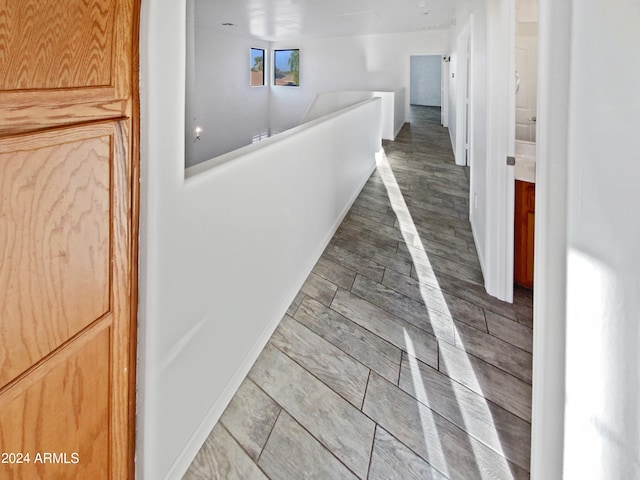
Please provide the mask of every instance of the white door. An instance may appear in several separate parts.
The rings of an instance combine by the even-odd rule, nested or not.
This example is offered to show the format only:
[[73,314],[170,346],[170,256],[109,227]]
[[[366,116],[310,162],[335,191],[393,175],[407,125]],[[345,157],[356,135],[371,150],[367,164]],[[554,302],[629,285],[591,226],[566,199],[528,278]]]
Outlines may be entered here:
[[443,127],[448,127],[449,108],[449,87],[448,89],[449,83],[448,79],[449,77],[449,60],[447,57],[443,57],[441,70],[442,74],[441,83],[441,123]]
[[456,110],[457,114],[456,137],[456,164],[461,165],[471,165],[472,159],[472,114],[471,110],[472,102],[472,80],[471,63],[472,48],[471,23],[462,30],[457,41],[458,50],[460,53],[456,65],[458,71],[455,72],[456,80]]
[[471,41],[470,36],[467,37],[465,53],[464,82],[464,119],[465,125],[464,129],[465,133],[464,140],[464,157],[466,165],[470,165],[470,161],[471,157],[470,152],[470,137],[471,133],[470,118],[470,86],[471,78],[470,80],[471,50]]

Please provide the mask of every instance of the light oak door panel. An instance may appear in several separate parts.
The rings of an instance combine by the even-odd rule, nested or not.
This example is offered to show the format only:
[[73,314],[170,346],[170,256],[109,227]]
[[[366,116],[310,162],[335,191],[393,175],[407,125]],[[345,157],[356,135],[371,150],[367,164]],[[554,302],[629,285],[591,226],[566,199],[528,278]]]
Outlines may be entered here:
[[0,119],[0,134],[18,133],[47,127],[108,118],[131,117],[133,108],[132,97],[132,27],[138,3],[130,0],[0,0],[0,103],[3,109]]
[[[0,478],[22,479],[133,479],[134,463],[137,217],[138,207],[138,58],[139,0],[0,0],[0,452],[31,453],[30,464],[0,464]],[[34,462],[37,453],[56,455],[47,462]]]
[[113,156],[113,125],[100,125],[56,134],[53,141],[50,133],[24,136],[17,140],[0,141],[0,259],[3,267],[0,273],[0,318],[20,318],[21,322],[0,322],[0,386],[5,384],[93,322],[110,311],[111,187],[110,173]]
[[[77,465],[68,465],[40,464],[37,477],[25,465],[12,467],[17,478],[125,478],[131,467],[132,394],[129,369],[132,361],[131,330],[131,184],[132,168],[128,160],[128,122],[117,121],[86,125],[0,139],[0,450],[24,452],[24,445],[34,445],[32,452],[86,453]],[[76,381],[72,377],[49,384],[49,376],[54,375],[61,355],[70,355],[77,351],[78,359],[70,358],[82,374],[93,377],[82,389],[94,391],[104,406],[82,406],[67,385]],[[55,405],[71,402],[68,413],[61,406],[16,417],[10,429],[7,422],[15,408],[29,409],[35,394],[16,397],[14,391],[37,391],[39,383],[47,384],[45,403]],[[106,433],[107,445],[91,447],[96,424]],[[48,415],[59,420],[55,428],[42,428],[39,422]],[[86,345],[97,336],[102,338],[100,347]],[[72,409],[84,409],[83,415],[73,416]],[[104,350],[97,360],[90,355]],[[97,461],[98,452],[105,457]]]
[[2,23],[8,39],[2,54],[2,74],[0,78],[0,90],[52,89],[111,85],[112,54],[114,31],[114,0],[49,2],[31,0],[19,2],[17,7],[6,10]]
[[[109,365],[111,333],[108,322],[100,322],[99,326],[76,339],[54,356],[45,370],[37,370],[14,385],[0,398],[0,441],[4,451],[29,454],[28,462],[0,464],[0,479],[98,479],[119,478],[110,473],[110,438]],[[55,454],[57,458],[50,457],[44,454]],[[24,428],[26,423],[31,428]]]

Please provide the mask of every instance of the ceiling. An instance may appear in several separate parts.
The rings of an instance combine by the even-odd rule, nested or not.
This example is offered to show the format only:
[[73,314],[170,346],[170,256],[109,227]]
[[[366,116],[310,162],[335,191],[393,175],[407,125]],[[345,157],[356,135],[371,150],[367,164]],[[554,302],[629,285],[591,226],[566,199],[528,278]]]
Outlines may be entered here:
[[280,41],[303,38],[410,32],[446,29],[450,28],[455,6],[455,0],[195,0],[195,15],[197,24],[239,35],[247,36],[266,41]]

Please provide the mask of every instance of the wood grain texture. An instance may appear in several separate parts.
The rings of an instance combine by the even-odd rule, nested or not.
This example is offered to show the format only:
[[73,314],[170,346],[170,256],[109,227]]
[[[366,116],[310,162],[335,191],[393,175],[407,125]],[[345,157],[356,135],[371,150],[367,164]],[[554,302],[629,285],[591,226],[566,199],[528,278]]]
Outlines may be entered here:
[[109,312],[110,292],[109,282],[111,197],[110,192],[110,170],[113,130],[111,126],[98,126],[58,137],[57,144],[51,144],[50,135],[31,135],[16,141],[0,141],[0,281],[0,387],[41,359],[92,322]]
[[506,458],[523,468],[528,469],[530,460],[529,450],[521,447],[530,443],[531,428],[529,423],[460,384],[438,371],[404,354],[399,386],[413,397],[494,450],[503,454]]
[[415,356],[434,368],[438,367],[438,343],[435,336],[401,318],[395,316],[375,305],[351,293],[339,289],[331,305],[331,309],[404,351],[413,350]]
[[5,47],[0,52],[0,90],[19,90],[52,89],[111,85],[114,30],[115,0],[68,0],[64,2],[45,0],[12,0],[12,8],[0,8],[0,39]]
[[439,371],[461,384],[530,423],[531,421],[531,396],[532,392],[531,385],[488,363],[464,352],[458,348],[441,341],[439,355]]
[[52,0],[1,0],[0,5],[0,82],[0,103],[2,110],[0,117],[0,136],[34,131],[39,129],[104,119],[114,119],[132,116],[137,98],[131,97],[136,87],[133,80],[137,73],[137,67],[134,62],[134,52],[137,47],[139,8],[139,0],[70,0],[63,2]]
[[388,380],[395,383],[399,376],[401,357],[401,350],[385,340],[316,301],[306,296],[295,313],[295,319],[308,328]]
[[[140,0],[0,0],[0,224],[0,381],[0,406],[20,385],[53,385],[58,356],[110,325],[106,337],[107,352],[98,385],[91,387],[106,405],[108,414],[91,407],[81,421],[64,420],[41,447],[49,451],[60,437],[88,438],[95,421],[105,433],[106,445],[99,444],[106,466],[100,470],[70,470],[72,478],[134,478],[135,429],[136,287],[139,157],[138,43]],[[78,354],[74,361],[88,377],[95,369],[90,358]],[[38,322],[25,322],[19,314],[38,303]],[[54,248],[50,238],[67,240],[72,249]],[[10,331],[29,341],[29,349],[5,335]],[[21,419],[25,436],[37,426],[29,419]],[[68,478],[54,470],[47,465],[46,478]],[[39,168],[23,159],[40,156]],[[16,368],[21,359],[29,358],[32,363]],[[69,311],[78,318],[76,323],[67,321]],[[31,194],[31,205],[20,201]],[[29,296],[37,286],[40,297]],[[51,395],[64,395],[52,386]],[[11,276],[8,289],[4,274]],[[12,347],[20,352],[6,350],[10,342]],[[18,478],[40,478],[24,474]],[[50,282],[51,277],[66,281]],[[89,273],[77,267],[90,267]],[[11,307],[11,318],[4,314]],[[45,275],[36,269],[42,265]]]
[[366,476],[374,433],[374,425],[372,421],[323,383],[269,343],[256,362],[249,373],[249,378],[272,398],[321,443],[352,471],[362,479]]
[[323,338],[290,317],[285,316],[271,338],[271,343],[357,408],[361,408],[369,373],[369,369]]
[[[378,424],[438,470],[453,479],[528,479],[529,475],[527,471],[507,461],[496,452],[466,433],[444,418],[376,374],[372,373],[367,390],[363,411]],[[414,425],[419,428],[407,428]]]
[[[282,412],[280,415],[259,462],[260,467],[272,478],[277,478],[281,480],[296,480],[300,479],[317,480],[335,479],[354,480],[358,478],[341,463],[286,412]],[[283,450],[290,453],[286,457],[280,454]]]
[[533,277],[535,222],[535,184],[516,180],[515,185],[514,242],[514,280],[516,284],[528,288],[533,288]]
[[378,426],[376,431],[368,480],[446,480],[446,477],[439,472],[407,447],[400,442],[382,428]]
[[[109,417],[110,335],[109,321],[102,321],[96,328],[76,339],[51,358],[46,368],[40,368],[14,385],[0,397],[0,451],[5,452],[17,452],[30,453],[30,463],[17,465],[0,464],[0,479],[74,479],[81,478],[104,479],[110,478],[109,453]],[[66,462],[72,462],[72,453],[78,453],[78,463],[44,463],[36,461],[36,454],[45,452],[66,454]]]
[[212,479],[239,480],[267,480],[267,478],[251,460],[222,425],[218,424],[213,430],[184,476],[182,480],[208,480]]
[[257,461],[279,415],[282,409],[267,395],[250,380],[245,378],[231,402],[224,411],[220,421],[238,443],[254,461]]
[[111,261],[111,309],[114,319],[111,343],[111,418],[111,471],[114,478],[133,478],[135,417],[135,372],[136,350],[135,337],[137,304],[132,296],[137,286],[132,273],[134,266],[132,253],[137,244],[132,234],[132,186],[131,121],[114,122],[112,177],[112,213],[111,224],[112,238]]

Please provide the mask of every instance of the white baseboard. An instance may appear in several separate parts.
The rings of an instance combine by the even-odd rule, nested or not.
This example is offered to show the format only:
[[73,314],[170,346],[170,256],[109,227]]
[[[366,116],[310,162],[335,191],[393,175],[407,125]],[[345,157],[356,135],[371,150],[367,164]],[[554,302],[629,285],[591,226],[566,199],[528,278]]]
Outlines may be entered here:
[[394,136],[392,140],[395,141],[395,139],[398,135],[404,126],[410,122],[403,122],[397,129],[394,133]]
[[474,247],[479,260],[480,265],[483,276],[483,278],[486,278],[485,269],[485,265],[484,252],[481,252],[478,248],[479,243],[477,237],[476,230],[473,219],[470,215],[469,221],[470,219],[472,234],[474,242]]

